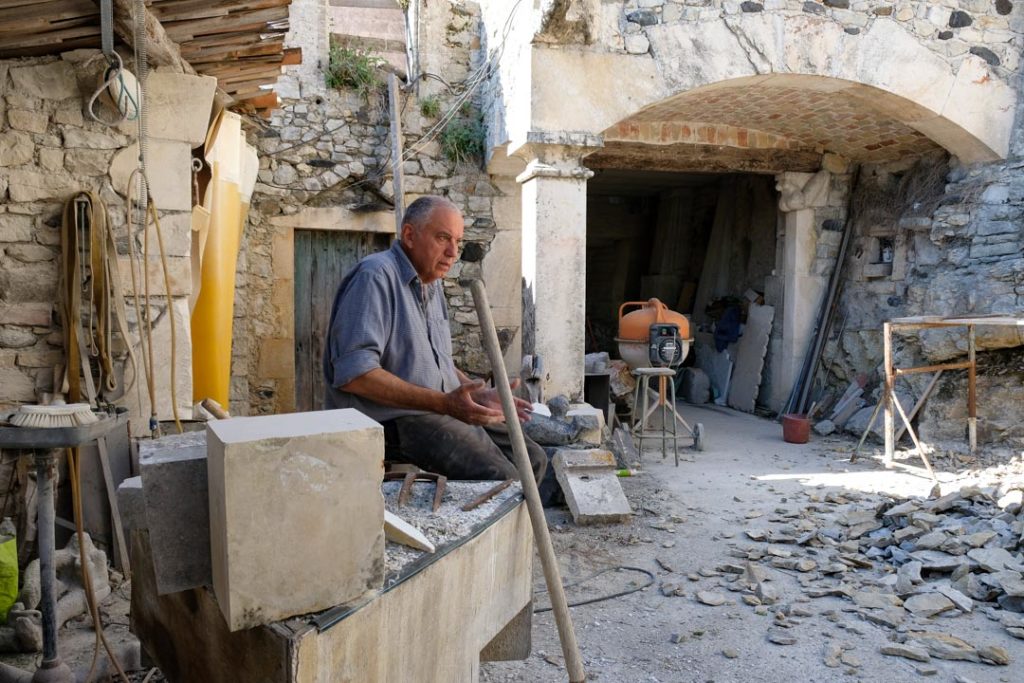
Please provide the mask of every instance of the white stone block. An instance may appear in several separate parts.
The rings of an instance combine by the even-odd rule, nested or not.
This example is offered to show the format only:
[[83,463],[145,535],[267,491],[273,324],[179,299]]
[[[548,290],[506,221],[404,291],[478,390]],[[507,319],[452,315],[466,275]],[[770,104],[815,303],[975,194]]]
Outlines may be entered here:
[[[192,207],[192,185],[191,152],[187,143],[154,139],[150,141],[147,162],[148,173],[153,200],[159,210],[190,211]],[[137,142],[118,151],[112,160],[110,170],[111,184],[118,194],[125,197],[129,178],[138,166],[138,149]]]
[[578,524],[614,523],[627,521],[633,512],[624,494],[617,476],[614,456],[610,451],[598,449],[588,450],[563,449],[557,450],[551,462],[557,479],[562,489],[574,520]]
[[160,71],[149,74],[147,81],[147,93],[149,98],[148,119],[149,133],[152,138],[186,142],[193,148],[202,144],[206,136],[218,79],[209,76],[191,75]]
[[381,587],[383,579],[384,505],[380,487],[383,476],[383,429],[378,423],[352,409],[232,419],[210,423],[207,437],[212,562],[214,591],[230,630],[235,631],[349,602]]

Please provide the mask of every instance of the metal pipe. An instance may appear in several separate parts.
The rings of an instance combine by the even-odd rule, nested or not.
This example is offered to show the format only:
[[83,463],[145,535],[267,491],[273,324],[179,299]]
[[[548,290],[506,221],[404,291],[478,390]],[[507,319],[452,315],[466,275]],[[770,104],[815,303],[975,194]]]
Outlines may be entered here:
[[522,430],[515,405],[483,282],[475,279],[470,285],[480,323],[484,346],[490,361],[496,387],[500,397],[507,427],[513,448],[514,462],[518,470],[531,521],[554,614],[570,683],[583,683],[586,679],[581,657],[559,570],[532,467],[530,463]]
[[54,525],[55,517],[54,502],[53,469],[55,462],[55,451],[36,452],[35,460],[37,476],[37,531],[39,542],[38,548],[40,564],[41,602],[43,641],[43,661],[47,662],[57,660],[57,628],[55,554],[55,534]]

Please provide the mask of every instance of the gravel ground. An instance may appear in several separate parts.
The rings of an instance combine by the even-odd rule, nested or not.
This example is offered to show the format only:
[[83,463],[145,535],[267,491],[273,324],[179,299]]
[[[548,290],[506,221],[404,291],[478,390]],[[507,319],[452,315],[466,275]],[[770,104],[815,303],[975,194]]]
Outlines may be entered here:
[[[927,680],[987,683],[1019,681],[1024,641],[1012,638],[992,616],[999,616],[990,603],[968,615],[955,610],[928,620],[913,616],[898,631],[866,621],[851,600],[837,597],[809,598],[800,582],[809,578],[795,571],[770,570],[777,602],[759,607],[743,602],[744,593],[731,591],[727,565],[742,567],[752,549],[769,558],[769,552],[806,554],[794,545],[756,543],[744,533],[749,529],[779,527],[778,510],[807,507],[813,500],[854,500],[867,505],[887,494],[927,496],[934,483],[912,459],[908,466],[886,471],[871,454],[851,466],[848,456],[855,442],[842,438],[819,439],[801,447],[782,442],[779,424],[723,409],[684,407],[683,415],[706,426],[708,449],[675,467],[649,452],[641,475],[621,481],[637,515],[626,525],[577,528],[565,511],[550,511],[549,520],[565,583],[574,583],[603,569],[623,565],[645,569],[657,577],[653,586],[623,597],[574,608],[572,613],[589,680],[615,682],[763,682],[863,680],[882,683]],[[1011,666],[933,659],[925,663],[881,655],[880,648],[915,628],[957,636],[977,647],[990,645],[1006,649]],[[483,683],[566,681],[553,615],[549,612],[534,615],[533,654],[525,661],[482,664]],[[1008,479],[1024,482],[1021,454],[1002,454],[977,461],[936,458],[944,493],[970,482],[990,485]],[[612,570],[568,589],[570,601],[594,598],[648,582],[644,573]],[[885,573],[860,569],[855,578],[868,589],[880,587]],[[542,592],[544,585],[538,559],[535,563],[536,588]],[[710,602],[725,601],[717,607],[701,603],[698,592]]]

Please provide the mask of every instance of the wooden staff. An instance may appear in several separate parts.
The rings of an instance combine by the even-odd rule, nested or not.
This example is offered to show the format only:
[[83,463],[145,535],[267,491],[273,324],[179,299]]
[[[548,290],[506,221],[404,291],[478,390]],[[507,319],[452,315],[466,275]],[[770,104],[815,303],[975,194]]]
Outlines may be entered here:
[[517,468],[530,517],[557,626],[570,683],[584,683],[586,677],[566,598],[534,475],[504,364],[485,289],[482,280],[473,280],[471,289],[479,319],[484,346],[490,361],[496,387],[498,391],[513,449],[514,463]]

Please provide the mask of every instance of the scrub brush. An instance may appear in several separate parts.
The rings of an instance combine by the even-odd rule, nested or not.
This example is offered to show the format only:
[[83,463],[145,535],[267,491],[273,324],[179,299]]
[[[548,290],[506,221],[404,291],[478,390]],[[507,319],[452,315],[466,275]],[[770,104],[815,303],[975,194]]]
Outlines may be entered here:
[[79,426],[97,422],[98,418],[92,411],[89,404],[83,403],[44,406],[40,405],[23,405],[14,413],[9,418],[11,424],[20,427],[43,428],[62,428]]

